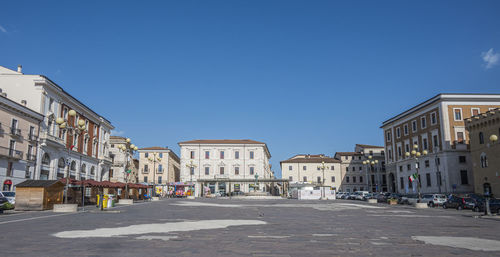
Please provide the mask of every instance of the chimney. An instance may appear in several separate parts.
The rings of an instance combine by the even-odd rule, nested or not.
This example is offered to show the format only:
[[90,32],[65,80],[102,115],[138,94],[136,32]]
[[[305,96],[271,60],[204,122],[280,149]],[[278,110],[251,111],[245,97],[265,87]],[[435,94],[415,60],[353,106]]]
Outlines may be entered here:
[[17,70],[18,73],[22,73],[22,65],[18,65]]

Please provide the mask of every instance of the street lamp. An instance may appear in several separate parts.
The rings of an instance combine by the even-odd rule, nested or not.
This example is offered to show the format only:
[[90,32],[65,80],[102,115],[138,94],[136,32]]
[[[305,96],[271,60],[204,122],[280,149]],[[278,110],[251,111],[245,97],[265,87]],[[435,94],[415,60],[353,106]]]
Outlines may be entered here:
[[186,164],[186,167],[189,168],[190,176],[190,182],[192,185],[192,177],[194,173],[194,169],[198,166],[192,162],[194,161],[190,161],[190,163]]
[[[369,181],[370,181],[370,189],[372,189],[373,185],[373,181],[369,180],[368,171],[368,169],[372,169],[377,163],[378,165],[378,160],[372,160],[374,156],[370,155],[368,156],[368,160],[363,161],[363,163],[365,166],[366,170],[365,172],[366,176],[366,180]],[[374,191],[372,190],[371,190],[372,192]]]
[[[485,203],[485,214],[491,216],[490,203],[489,205],[490,197],[492,197],[491,192],[491,188],[489,183],[484,183],[483,185],[484,189]],[[494,134],[491,134],[489,138],[493,145],[494,144],[498,141],[498,136]],[[485,176],[485,181],[487,181],[487,179]],[[487,189],[488,187],[488,191]]]
[[321,200],[325,200],[326,198],[325,192],[324,191],[325,175],[325,169],[328,169],[328,167],[326,166],[324,161],[322,161],[321,165],[317,166],[319,167],[317,168],[322,170],[322,174],[323,178],[322,176],[321,193]]
[[417,151],[419,147],[417,144],[415,144],[413,145],[413,149],[410,154],[410,152],[406,152],[405,155],[406,157],[410,157],[411,156],[415,159],[416,169],[416,173],[412,175],[413,180],[417,180],[417,189],[419,200],[420,203],[421,201],[421,194],[420,190],[421,184],[419,173],[419,165],[420,167],[418,160],[419,157],[427,155],[427,150],[423,150],[422,152]]
[[153,168],[153,192],[155,195],[156,197],[156,177],[155,179],[156,173],[156,164],[157,162],[161,162],[162,159],[156,155],[159,153],[152,153],[153,156],[152,157],[150,156],[148,157],[148,161],[153,163],[154,167]]
[[131,172],[131,166],[129,169],[130,156],[133,156],[134,152],[138,150],[138,147],[131,143],[131,139],[127,138],[125,141],[127,142],[123,145],[119,145],[118,148],[121,152],[125,153],[126,160],[124,165],[126,187],[125,186],[126,194],[126,199],[130,198],[129,197],[128,184],[129,175]]
[[[56,119],[56,123],[58,124],[60,129],[66,133],[66,135],[73,134],[71,140],[72,142],[77,133],[81,135],[86,129],[85,122],[84,120],[79,120],[76,125],[75,123],[76,111],[71,109],[68,113],[69,117],[73,117],[73,120],[72,124],[66,119],[64,117],[60,117]],[[64,202],[66,205],[68,202],[68,194],[70,170],[70,151],[74,146],[73,144],[71,147],[67,147],[68,155],[66,162],[66,167],[67,165],[65,192],[66,192]]]

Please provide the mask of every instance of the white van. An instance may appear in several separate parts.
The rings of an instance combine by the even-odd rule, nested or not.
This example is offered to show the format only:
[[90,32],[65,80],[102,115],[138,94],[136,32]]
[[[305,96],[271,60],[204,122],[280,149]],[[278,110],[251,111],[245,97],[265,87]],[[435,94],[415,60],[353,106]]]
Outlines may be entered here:
[[370,193],[367,191],[357,191],[356,198],[354,199],[359,200],[364,200],[364,198]]

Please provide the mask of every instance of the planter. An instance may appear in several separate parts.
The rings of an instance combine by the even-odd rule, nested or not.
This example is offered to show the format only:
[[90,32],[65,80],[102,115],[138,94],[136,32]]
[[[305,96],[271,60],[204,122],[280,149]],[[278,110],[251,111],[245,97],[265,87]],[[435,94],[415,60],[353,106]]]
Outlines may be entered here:
[[368,199],[367,202],[371,204],[376,204],[377,203],[377,199]]
[[428,207],[427,203],[416,203],[414,204],[415,208],[423,209],[424,208],[428,208]]
[[388,204],[391,205],[397,205],[398,203],[398,201],[394,199],[395,200],[390,199],[392,200],[388,200]]
[[120,205],[132,205],[133,203],[133,199],[120,199],[118,203]]
[[54,204],[53,207],[53,212],[77,212],[78,205],[76,204]]

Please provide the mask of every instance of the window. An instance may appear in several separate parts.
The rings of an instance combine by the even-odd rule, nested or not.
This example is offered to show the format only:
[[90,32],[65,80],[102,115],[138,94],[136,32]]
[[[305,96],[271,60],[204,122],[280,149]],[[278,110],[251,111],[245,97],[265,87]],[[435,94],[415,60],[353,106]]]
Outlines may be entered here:
[[239,151],[235,151],[235,159],[239,159]]
[[194,151],[190,151],[190,159],[195,159],[195,152]]
[[194,167],[190,167],[190,175],[195,175],[195,171]]
[[235,167],[235,171],[234,169],[235,173],[234,171],[235,175],[239,175],[239,167]]
[[436,114],[434,111],[432,114],[431,112],[431,124],[434,125],[437,123],[437,119]]
[[146,184],[148,181],[148,177],[146,176],[145,175],[143,179]]
[[148,173],[149,171],[147,163],[145,166],[144,164],[144,170],[143,171],[144,173]]
[[163,153],[159,153],[159,157],[162,158],[163,158]]
[[250,167],[250,175],[254,175],[254,167]]
[[319,165],[317,168],[318,172],[320,169]]
[[401,157],[402,157],[402,151],[400,146],[398,146],[398,156]]
[[158,180],[157,183],[160,184],[162,183],[162,176],[158,176]]
[[254,159],[254,152],[252,151],[250,151],[250,159]]
[[372,185],[375,181],[375,175],[371,175],[371,179]]
[[460,172],[461,180],[461,184],[464,185],[468,185],[468,177],[467,170],[461,170]]
[[335,182],[335,176],[332,176],[331,178],[331,182]]
[[[303,166],[303,169],[304,171],[307,170],[306,166]],[[318,169],[319,169],[319,168],[318,167]]]
[[387,131],[386,136],[388,142],[391,142],[392,138],[391,137],[391,132],[389,131]]
[[371,156],[373,156],[373,151],[371,149],[369,152],[370,157]]
[[382,184],[387,184],[387,181],[386,176],[384,173],[382,176],[382,182],[383,180]]
[[209,151],[205,151],[205,159],[210,159],[210,152]]
[[355,168],[357,167],[352,167],[352,171],[353,171],[357,170]]
[[457,132],[457,141],[459,144],[463,144],[464,142],[464,132]]
[[427,127],[426,121],[426,117],[424,116],[422,117],[421,118],[421,128],[424,129]]
[[359,182],[362,183],[363,183],[363,176],[360,176],[359,178]]
[[220,151],[220,159],[224,159],[224,151]]
[[482,153],[480,157],[481,167],[483,168],[487,168],[488,166],[488,161],[487,157],[485,153]]
[[460,108],[455,108],[453,109],[454,115],[454,120],[457,121],[461,121],[462,119],[462,109]]
[[400,188],[403,189],[404,189],[404,178],[402,177],[400,177]]
[[307,182],[307,176],[304,176],[303,178],[303,182]]
[[210,168],[209,167],[205,167],[205,175],[209,175],[210,173]]
[[410,171],[411,169],[411,164],[407,164],[407,170]]
[[346,176],[346,182],[349,183],[350,181],[349,182],[350,178],[349,176]]
[[429,160],[425,160],[424,164],[425,162],[425,166],[426,168],[430,167],[430,163]]
[[438,149],[439,148],[438,137],[439,136],[435,135],[433,137],[433,147],[434,149]]
[[409,145],[410,144],[405,144],[405,152],[410,152],[409,148],[410,150]]
[[480,109],[478,108],[472,108],[471,110],[472,116],[475,116],[480,114]]
[[480,144],[484,144],[484,136],[483,132],[479,132],[479,142]]
[[345,156],[345,160],[348,160],[348,156]]
[[416,132],[417,130],[417,121],[415,120],[413,121],[412,122],[412,132]]
[[459,163],[466,163],[466,156],[459,156]]
[[160,165],[159,163],[158,168],[158,173],[162,173],[163,171],[163,169],[161,168],[163,168],[161,163]]
[[334,166],[331,166],[331,170],[334,170]]
[[[43,157],[42,158],[42,164],[47,165],[49,165],[50,161],[50,157],[48,153],[44,153]],[[12,143],[12,140],[11,141]]]
[[346,167],[346,171],[349,171],[349,167]]
[[144,155],[146,159],[147,158],[149,157],[149,153],[145,153]]
[[352,177],[353,183],[356,183],[356,176],[354,176]]
[[293,169],[292,166],[289,166],[289,170],[292,170]]
[[426,181],[427,187],[430,187],[431,185],[431,178],[430,173],[426,173]]
[[397,138],[400,138],[401,137],[400,128],[398,128],[400,127],[396,128],[396,134]]
[[428,149],[428,143],[427,138],[423,138],[422,140],[423,144],[423,149],[426,150]]
[[317,178],[317,183],[321,183],[321,177],[319,175]]
[[220,175],[223,175],[224,173],[224,167],[220,167]]
[[30,125],[29,132],[29,139],[32,140],[33,140],[35,135],[34,136],[35,127],[31,126]]
[[408,130],[408,124],[405,124],[404,127],[404,135],[408,135],[409,131]]
[[289,181],[293,181],[293,177],[291,176],[289,176]]
[[399,171],[402,172],[403,170],[403,166],[399,166]]

